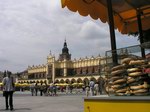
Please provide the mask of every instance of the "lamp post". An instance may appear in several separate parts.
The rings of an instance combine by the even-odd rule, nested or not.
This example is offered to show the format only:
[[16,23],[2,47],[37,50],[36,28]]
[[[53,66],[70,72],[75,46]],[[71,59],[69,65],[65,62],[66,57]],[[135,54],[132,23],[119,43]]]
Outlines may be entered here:
[[98,71],[98,72],[101,78],[100,68],[102,66],[100,65],[100,61],[99,59]]

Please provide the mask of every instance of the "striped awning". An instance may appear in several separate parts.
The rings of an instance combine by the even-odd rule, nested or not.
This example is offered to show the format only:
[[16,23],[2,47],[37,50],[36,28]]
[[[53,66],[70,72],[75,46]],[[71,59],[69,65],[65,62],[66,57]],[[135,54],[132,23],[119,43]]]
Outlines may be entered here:
[[[123,34],[125,34],[133,32],[137,32],[138,30],[137,18],[137,14],[139,14],[141,15],[142,29],[145,30],[150,29],[150,0],[112,0],[112,7],[113,11],[114,23],[116,29]],[[107,9],[107,0],[61,0],[62,6],[63,8],[66,7],[70,10],[74,12],[78,12],[79,14],[83,16],[87,16],[90,15],[94,20],[99,19],[104,23],[109,22],[108,18]]]

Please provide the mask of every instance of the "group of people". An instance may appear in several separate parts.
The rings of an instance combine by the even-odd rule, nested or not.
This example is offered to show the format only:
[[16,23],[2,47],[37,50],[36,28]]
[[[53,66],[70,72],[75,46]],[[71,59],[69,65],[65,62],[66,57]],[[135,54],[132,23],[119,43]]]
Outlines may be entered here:
[[[54,84],[56,83],[53,83],[49,85],[45,83],[43,84],[44,83],[40,83],[40,86],[37,82],[36,84],[31,84],[30,89],[32,96],[35,96],[33,95],[37,96],[38,94],[38,92],[40,92],[40,96],[44,96],[42,95],[49,96],[57,96],[57,91],[59,90],[61,93],[65,91],[66,94],[70,94],[68,93],[72,94],[73,91],[73,89],[75,93],[78,93],[78,88],[76,87],[71,86],[73,85],[66,85],[65,87],[63,86],[58,86]],[[104,89],[105,91],[104,86],[105,82],[103,78],[99,78],[101,79],[99,81],[95,82],[91,79],[89,83],[89,85],[83,86],[82,89],[83,89],[82,92],[84,92],[85,90],[86,96],[90,96],[88,95],[93,96],[97,95],[101,94],[100,95],[104,93],[105,92]]]
[[38,94],[38,92],[40,92],[40,96],[57,96],[57,94],[58,92],[68,94],[73,94],[84,93],[85,91],[85,86],[73,85],[69,84],[65,85],[60,85],[62,86],[57,85],[54,83],[52,83],[49,85],[45,83],[44,84],[38,83],[34,84],[34,83],[30,85],[30,89],[32,97],[33,96],[37,96]]
[[[3,96],[5,97],[6,109],[6,110],[10,109],[11,110],[15,109],[13,107],[13,94],[15,90],[15,78],[14,78],[11,76],[11,72],[8,71],[6,75],[8,76],[4,77],[2,82],[3,84]],[[37,82],[36,84],[31,84],[30,88],[31,94],[33,97],[34,95],[37,96],[38,94],[39,91],[41,97],[44,93],[45,96],[51,95],[49,96],[57,96],[58,85],[57,87],[55,84],[56,83],[53,83],[49,85],[45,83],[40,83],[40,86]],[[86,97],[87,96],[91,95],[92,96],[100,94],[103,94],[104,87],[104,83],[105,83],[102,77],[98,82],[95,82],[91,79],[89,83],[89,85],[85,86],[83,90],[84,91],[85,89],[86,93]],[[70,93],[68,92],[72,93],[73,87],[74,86],[66,86],[66,88],[61,88],[61,87],[59,88],[62,93],[64,89],[66,90],[66,94]]]
[[104,88],[105,82],[103,78],[100,78],[100,80],[96,82],[95,82],[91,79],[89,83],[90,84],[86,86],[86,96],[90,96],[88,95],[92,96],[95,96],[100,94],[101,96],[105,91],[104,92],[105,89]]
[[42,84],[44,83],[40,83],[40,85],[37,84],[39,83],[33,84],[35,83],[31,84],[30,89],[32,96],[35,96],[33,95],[37,96],[38,94],[38,92],[40,92],[40,96],[44,96],[42,95],[48,96],[48,95],[52,96],[56,96],[57,94],[57,86],[53,83],[49,85],[46,83]]

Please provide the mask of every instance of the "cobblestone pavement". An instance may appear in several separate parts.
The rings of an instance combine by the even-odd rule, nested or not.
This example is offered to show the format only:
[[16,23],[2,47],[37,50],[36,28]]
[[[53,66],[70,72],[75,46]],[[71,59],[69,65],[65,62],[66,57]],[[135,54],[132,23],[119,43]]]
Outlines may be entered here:
[[[71,95],[71,94],[68,95],[64,94],[60,94],[57,96],[31,96],[30,92],[15,92],[14,97],[14,110],[12,111],[19,112],[83,112],[83,97],[86,95],[80,94],[75,94]],[[10,110],[5,111],[5,100],[3,96],[2,98],[2,93],[0,93],[0,112],[9,112]]]

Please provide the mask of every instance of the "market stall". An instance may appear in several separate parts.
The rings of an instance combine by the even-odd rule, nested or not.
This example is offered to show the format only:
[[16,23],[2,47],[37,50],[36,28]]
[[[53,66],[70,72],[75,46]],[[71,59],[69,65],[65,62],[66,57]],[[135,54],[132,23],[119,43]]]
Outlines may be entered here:
[[[112,56],[111,51],[107,51],[106,53],[107,61],[107,65],[109,69],[109,70],[106,77],[107,77],[107,91],[110,95],[123,96],[146,96],[150,95],[150,90],[149,92],[150,86],[150,75],[149,71],[150,67],[150,60],[146,58],[147,59],[141,57],[140,50],[141,45],[135,45],[137,46],[132,46],[124,48],[117,49],[118,61],[118,65],[114,66],[113,67],[111,56]],[[149,50],[146,50],[146,52],[150,52]]]
[[[114,66],[113,64],[112,57],[112,53],[111,51],[107,51],[107,76],[106,74],[107,83],[106,90],[108,94],[106,95],[95,96],[87,97],[84,98],[84,112],[135,112],[149,112],[150,108],[150,61],[147,55],[146,54],[147,58],[143,59],[140,53],[140,45],[136,45],[138,46],[134,46],[123,48],[117,49],[118,61],[118,65]],[[149,54],[149,49],[145,51]]]

